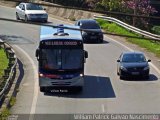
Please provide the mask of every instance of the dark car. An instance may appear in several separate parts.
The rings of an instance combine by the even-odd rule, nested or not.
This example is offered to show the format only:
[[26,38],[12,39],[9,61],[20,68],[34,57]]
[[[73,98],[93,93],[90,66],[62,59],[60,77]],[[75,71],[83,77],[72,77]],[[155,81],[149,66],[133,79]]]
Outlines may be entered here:
[[93,43],[97,42],[99,43],[103,43],[103,34],[100,27],[96,21],[92,19],[80,19],[82,20],[78,20],[75,24],[76,26],[80,26],[80,28],[86,30],[91,30],[89,31],[82,31],[82,35],[84,43],[90,43],[94,42]]
[[150,60],[146,60],[146,59],[143,53],[141,52],[123,52],[120,56],[118,60],[116,61],[118,62],[117,69],[117,73],[120,77],[120,79],[123,79],[125,77],[131,77],[135,76],[138,77],[142,77],[146,79],[149,79],[149,75],[150,69],[148,62],[152,61]]

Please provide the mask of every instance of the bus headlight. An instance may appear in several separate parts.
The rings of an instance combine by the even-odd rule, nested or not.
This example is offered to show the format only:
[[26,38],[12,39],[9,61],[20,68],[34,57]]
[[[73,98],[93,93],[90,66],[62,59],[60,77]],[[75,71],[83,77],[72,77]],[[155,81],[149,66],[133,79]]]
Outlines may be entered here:
[[83,74],[80,74],[81,77],[83,77]]
[[45,76],[41,73],[39,73],[39,77],[43,77]]

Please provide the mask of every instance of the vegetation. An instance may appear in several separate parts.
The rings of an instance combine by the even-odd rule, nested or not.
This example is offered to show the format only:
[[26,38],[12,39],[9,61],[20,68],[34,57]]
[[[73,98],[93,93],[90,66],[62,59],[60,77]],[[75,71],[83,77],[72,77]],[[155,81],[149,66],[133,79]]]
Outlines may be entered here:
[[[150,0],[44,0],[46,1],[54,3],[63,5],[65,6],[80,7],[92,10],[104,11],[108,11],[107,16],[115,17],[116,18],[122,20],[122,21],[137,27],[143,29],[150,31],[151,31],[151,28],[155,22],[153,22],[153,19],[139,17],[129,16],[122,16],[121,14],[117,14],[119,13],[136,15],[149,16],[159,13],[158,12],[152,5],[154,4],[150,4],[154,1]],[[113,14],[112,14],[113,12],[117,12]]]
[[74,16],[70,16],[69,19],[69,20],[74,21],[76,21],[76,18]]
[[[156,9],[150,5],[150,1],[148,0],[124,0],[122,4],[123,6],[130,10],[130,13],[136,15],[140,15],[149,16],[155,14],[153,13],[157,13]],[[150,19],[148,18],[141,18],[133,17],[133,26],[135,26],[144,29],[142,28],[149,30]]]
[[160,35],[160,26],[155,26],[151,29],[153,33],[158,34]]
[[4,73],[4,69],[6,69],[8,65],[9,60],[8,62],[8,60],[5,52],[4,49],[0,48],[0,79],[2,77]]
[[11,97],[10,102],[10,107],[11,107],[15,104],[16,100],[16,97]]
[[119,12],[124,11],[121,9],[123,9],[121,4],[123,0],[102,0],[96,3],[94,8],[97,9],[98,8],[97,5],[101,7],[103,9],[101,10],[108,11],[114,11]]
[[62,5],[67,6],[81,7],[84,6],[85,2],[85,0],[45,0],[43,1],[48,1],[53,3]]
[[[115,24],[116,23],[111,23],[101,19],[99,19],[97,20],[101,27],[106,31],[119,34],[124,35],[134,36],[138,36],[138,34],[134,33],[133,33],[129,31],[124,28],[122,28],[122,27]],[[141,47],[146,48],[146,50],[147,50],[154,53],[155,54],[159,57],[160,57],[160,43],[155,43],[155,42],[143,39],[131,38],[127,38],[128,41],[135,44],[139,45]]]
[[0,114],[0,120],[6,120],[7,118],[10,114],[10,112],[8,108],[4,108]]

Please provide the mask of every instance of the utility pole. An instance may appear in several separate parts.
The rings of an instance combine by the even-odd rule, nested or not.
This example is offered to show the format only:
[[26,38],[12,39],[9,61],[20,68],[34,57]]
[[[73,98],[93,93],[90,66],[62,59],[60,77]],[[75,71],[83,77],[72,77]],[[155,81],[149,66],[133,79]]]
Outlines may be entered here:
[[[135,7],[134,11],[134,15],[137,15],[137,9],[138,1],[136,0],[134,0]],[[136,17],[133,17],[133,26],[136,26]]]

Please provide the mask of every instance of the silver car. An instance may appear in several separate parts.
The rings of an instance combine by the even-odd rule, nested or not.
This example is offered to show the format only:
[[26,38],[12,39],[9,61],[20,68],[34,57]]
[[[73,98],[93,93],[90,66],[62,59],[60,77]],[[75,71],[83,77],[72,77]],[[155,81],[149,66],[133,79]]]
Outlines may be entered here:
[[25,20],[25,22],[30,21],[36,21],[47,22],[48,20],[48,15],[46,11],[42,8],[43,7],[37,4],[29,3],[21,3],[17,6],[16,7],[16,19],[18,20],[22,19],[20,20]]

